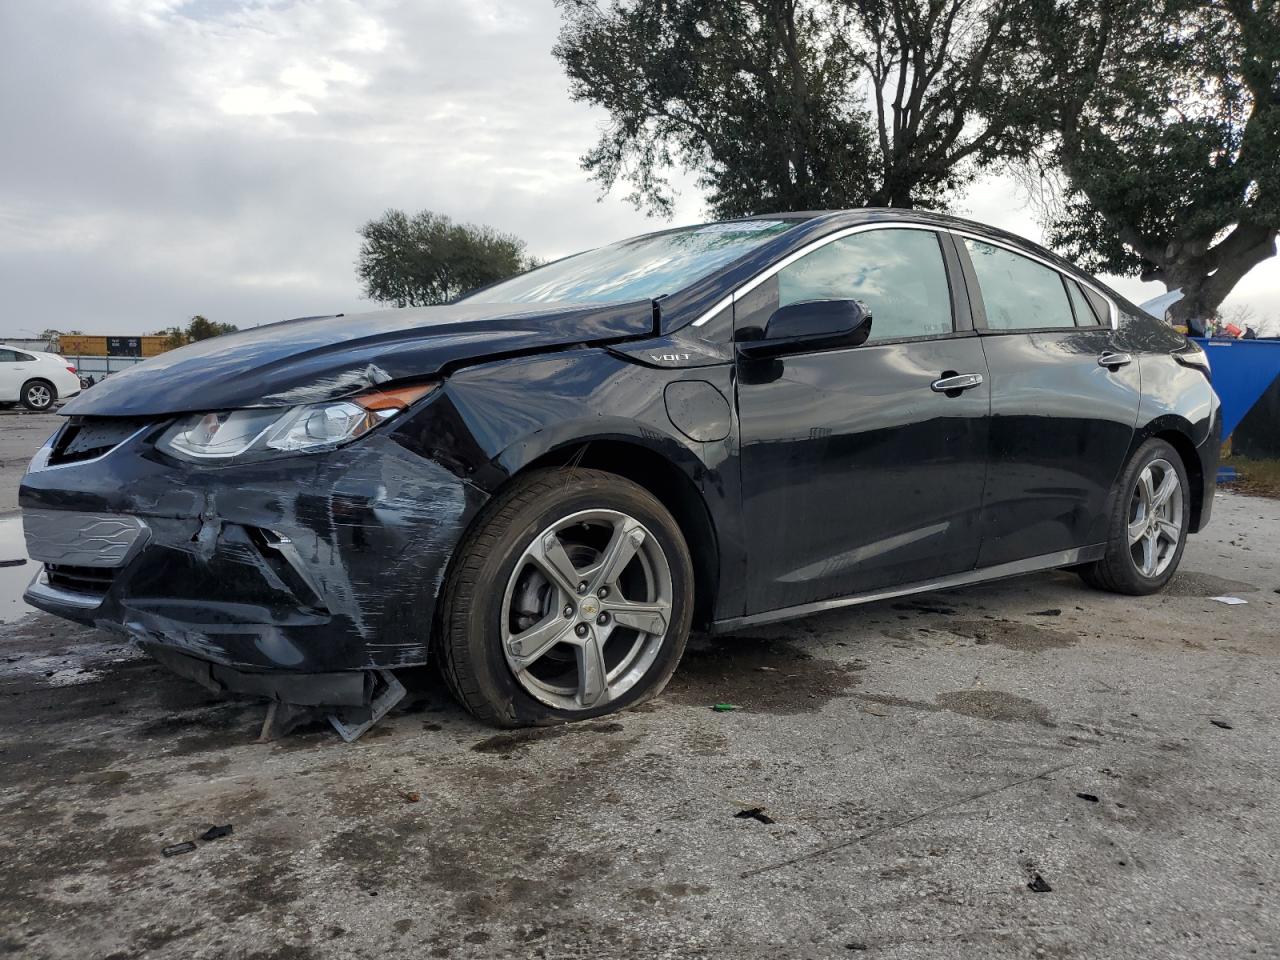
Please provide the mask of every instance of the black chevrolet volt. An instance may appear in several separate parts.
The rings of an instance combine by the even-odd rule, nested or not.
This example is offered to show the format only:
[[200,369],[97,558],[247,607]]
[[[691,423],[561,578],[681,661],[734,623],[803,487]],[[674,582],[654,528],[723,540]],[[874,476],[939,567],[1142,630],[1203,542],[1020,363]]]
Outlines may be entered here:
[[1219,407],[1202,350],[1066,261],[1011,234],[948,217],[888,209],[756,217],[658,232],[559,260],[441,306],[293,320],[193,344],[116,374],[62,408],[66,421],[35,457],[20,489],[29,556],[43,564],[25,599],[43,610],[124,634],[163,663],[208,687],[328,712],[345,736],[355,736],[403,695],[395,671],[433,661],[474,716],[504,727],[595,717],[654,697],[674,673],[691,629],[722,632],[894,596],[1067,567],[1097,588],[1140,595],[1162,589],[1177,568],[1187,537],[1209,522],[1219,440]]

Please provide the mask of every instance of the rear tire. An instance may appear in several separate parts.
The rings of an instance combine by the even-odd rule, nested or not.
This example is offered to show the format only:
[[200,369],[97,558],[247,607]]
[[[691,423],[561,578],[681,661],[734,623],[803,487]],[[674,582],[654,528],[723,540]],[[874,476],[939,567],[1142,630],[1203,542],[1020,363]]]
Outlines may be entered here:
[[1107,552],[1101,560],[1081,566],[1077,571],[1084,581],[1094,588],[1129,595],[1147,595],[1160,591],[1176,573],[1186,542],[1190,517],[1190,489],[1185,468],[1177,450],[1161,439],[1150,439],[1141,446],[1121,475],[1109,520]]
[[57,398],[57,391],[51,383],[42,379],[33,379],[23,385],[20,395],[21,402],[29,410],[36,412],[43,412],[49,410]]
[[545,725],[599,716],[639,704],[661,692],[673,674],[686,644],[693,611],[693,568],[687,546],[670,512],[645,489],[622,477],[596,470],[563,468],[533,471],[518,479],[488,504],[460,547],[441,599],[434,651],[453,695],[478,719],[502,727]]

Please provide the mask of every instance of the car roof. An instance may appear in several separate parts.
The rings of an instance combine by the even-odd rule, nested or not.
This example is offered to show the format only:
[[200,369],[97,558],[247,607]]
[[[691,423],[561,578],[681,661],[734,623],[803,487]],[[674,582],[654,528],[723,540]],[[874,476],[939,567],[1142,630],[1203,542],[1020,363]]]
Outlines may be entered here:
[[917,223],[944,229],[961,230],[980,234],[1012,244],[1078,272],[1084,272],[1070,261],[1022,236],[988,224],[939,212],[906,208],[884,207],[865,207],[839,210],[808,211],[785,214],[760,214],[755,217],[734,219],[794,219],[842,226],[849,226],[887,221]]

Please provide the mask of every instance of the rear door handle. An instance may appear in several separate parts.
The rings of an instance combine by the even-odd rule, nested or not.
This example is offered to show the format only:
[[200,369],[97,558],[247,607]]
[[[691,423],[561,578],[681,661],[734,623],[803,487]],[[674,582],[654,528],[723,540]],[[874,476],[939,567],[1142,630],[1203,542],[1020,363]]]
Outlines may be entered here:
[[938,393],[956,393],[979,386],[984,382],[982,374],[974,373],[946,376],[931,383],[931,389]]
[[1105,367],[1114,370],[1131,363],[1133,359],[1132,355],[1125,353],[1106,351],[1099,355],[1097,361],[1099,366]]

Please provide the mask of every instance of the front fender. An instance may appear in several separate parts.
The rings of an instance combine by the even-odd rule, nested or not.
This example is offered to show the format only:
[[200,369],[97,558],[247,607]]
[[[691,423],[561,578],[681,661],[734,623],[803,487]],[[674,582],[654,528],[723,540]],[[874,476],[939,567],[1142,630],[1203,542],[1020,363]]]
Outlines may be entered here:
[[562,446],[596,440],[623,441],[645,447],[680,467],[696,483],[708,472],[718,472],[736,452],[736,428],[728,400],[723,403],[731,422],[728,429],[705,435],[726,434],[716,441],[696,442],[672,422],[665,394],[668,384],[695,379],[710,386],[722,396],[731,396],[731,367],[701,368],[696,371],[662,370],[645,367],[601,350],[585,349],[550,355],[515,358],[467,368],[448,378],[431,401],[396,430],[396,440],[440,462],[492,493],[512,476]]
[[732,365],[699,367],[695,370],[655,369],[600,349],[579,349],[552,355],[513,358],[460,370],[447,379],[426,404],[396,429],[396,441],[439,463],[492,496],[523,470],[538,464],[570,461],[571,451],[584,447],[588,463],[595,452],[613,457],[610,466],[644,484],[650,467],[657,472],[678,471],[699,498],[714,541],[718,604],[737,602],[724,592],[739,589],[746,551],[741,519],[736,416],[729,398],[733,396]]

